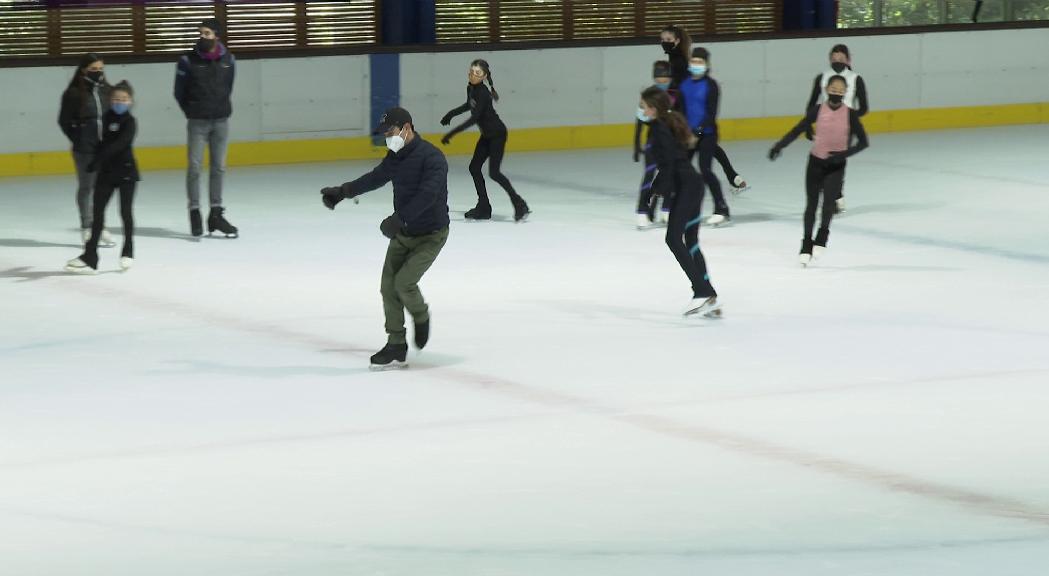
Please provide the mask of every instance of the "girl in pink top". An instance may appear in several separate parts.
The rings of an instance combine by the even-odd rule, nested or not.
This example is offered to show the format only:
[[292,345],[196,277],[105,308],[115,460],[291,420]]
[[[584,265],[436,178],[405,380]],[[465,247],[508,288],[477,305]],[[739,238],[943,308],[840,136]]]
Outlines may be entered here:
[[[814,258],[819,258],[827,244],[830,224],[835,211],[835,200],[840,196],[844,181],[846,158],[868,147],[868,138],[860,121],[858,112],[844,105],[843,100],[847,87],[845,77],[834,76],[829,79],[826,90],[828,100],[821,105],[813,106],[802,120],[769,151],[769,159],[774,161],[784,148],[807,130],[815,126],[815,136],[806,171],[806,207],[804,215],[804,234],[799,259],[802,265],[807,266]],[[820,227],[814,240],[812,235],[815,222],[816,209],[821,195],[823,199]],[[857,143],[852,145],[853,138],[857,138]]]

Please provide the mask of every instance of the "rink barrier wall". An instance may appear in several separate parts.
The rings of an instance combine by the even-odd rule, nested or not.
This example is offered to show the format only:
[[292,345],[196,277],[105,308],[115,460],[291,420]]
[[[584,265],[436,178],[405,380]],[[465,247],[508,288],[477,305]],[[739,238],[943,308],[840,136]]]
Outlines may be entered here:
[[[866,129],[873,134],[883,133],[1049,123],[1049,102],[1038,103],[880,111],[871,112],[862,119]],[[227,166],[248,166],[377,159],[385,155],[387,149],[374,145],[371,137],[362,137],[230,143]],[[606,148],[630,148],[635,124],[602,124],[577,126],[528,128],[511,130],[507,146],[508,151],[519,152]],[[74,170],[70,152],[0,153],[0,176],[7,177],[72,174]],[[724,141],[748,140],[774,140],[780,138],[799,120],[799,115],[766,118],[740,118],[719,120],[720,139]],[[142,170],[185,169],[187,165],[186,146],[138,147],[135,154]],[[477,140],[477,133],[463,133],[442,149],[449,155],[470,155]],[[431,142],[438,143],[442,134],[423,134]]]

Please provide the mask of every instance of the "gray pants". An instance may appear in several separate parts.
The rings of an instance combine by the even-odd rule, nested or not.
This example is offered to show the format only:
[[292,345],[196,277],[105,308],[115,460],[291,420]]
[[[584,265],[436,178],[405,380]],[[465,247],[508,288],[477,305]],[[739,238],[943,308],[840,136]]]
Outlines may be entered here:
[[76,200],[79,211],[81,228],[88,229],[92,227],[93,213],[93,194],[96,178],[96,173],[90,173],[86,171],[89,163],[94,160],[94,153],[73,151],[73,157],[76,170],[78,186],[76,196]]
[[204,159],[204,150],[207,145],[210,152],[209,193],[210,207],[222,207],[223,180],[226,169],[226,161],[229,130],[229,119],[213,120],[188,119],[188,161],[187,184],[188,206],[190,210],[200,209],[200,182]]

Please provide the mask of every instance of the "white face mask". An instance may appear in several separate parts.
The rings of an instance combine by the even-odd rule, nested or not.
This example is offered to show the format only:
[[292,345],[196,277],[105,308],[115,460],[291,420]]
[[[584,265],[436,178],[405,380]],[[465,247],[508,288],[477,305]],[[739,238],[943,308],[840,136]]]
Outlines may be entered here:
[[399,134],[394,135],[385,138],[387,148],[393,152],[396,153],[403,149],[406,143],[404,138]]

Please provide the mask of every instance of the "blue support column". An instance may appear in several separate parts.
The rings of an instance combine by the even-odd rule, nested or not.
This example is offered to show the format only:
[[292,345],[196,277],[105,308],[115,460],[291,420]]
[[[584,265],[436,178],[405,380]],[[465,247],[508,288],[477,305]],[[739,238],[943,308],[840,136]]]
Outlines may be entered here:
[[[385,110],[399,105],[400,87],[400,67],[399,54],[371,54],[369,58],[371,96],[370,101],[370,123],[368,127],[369,132],[376,126]],[[373,143],[380,146],[384,143],[383,135],[377,135],[372,138]]]

